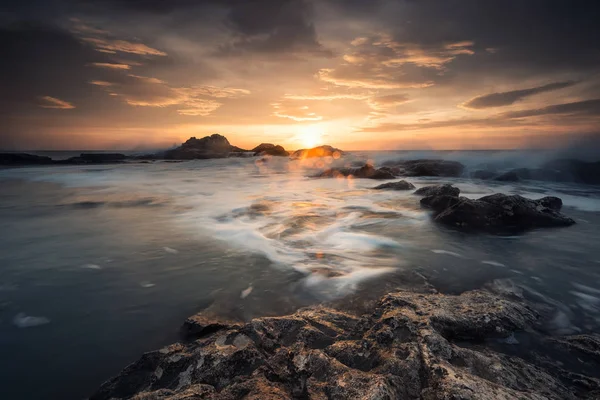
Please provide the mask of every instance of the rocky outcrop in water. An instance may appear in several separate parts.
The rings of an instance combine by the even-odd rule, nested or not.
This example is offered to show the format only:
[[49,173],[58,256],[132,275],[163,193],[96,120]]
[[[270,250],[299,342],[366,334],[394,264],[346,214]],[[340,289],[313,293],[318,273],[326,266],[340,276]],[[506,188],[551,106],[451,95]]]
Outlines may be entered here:
[[97,164],[108,164],[119,163],[123,162],[127,159],[126,155],[119,153],[83,153],[76,157],[72,157],[68,159],[55,161],[56,164],[67,165]]
[[388,170],[383,168],[379,169],[374,168],[371,164],[367,164],[359,168],[338,168],[329,169],[315,176],[321,178],[330,178],[347,177],[371,179],[381,180],[394,179],[395,175]]
[[[518,195],[495,194],[475,200],[462,197],[457,200],[439,199],[427,199],[428,206],[439,213],[434,217],[436,222],[466,231],[480,231],[497,234],[511,234],[537,228],[558,227],[565,227],[575,224],[574,220],[560,213],[562,202],[558,197],[548,197],[538,200],[531,200]],[[449,205],[446,209],[442,208],[444,204]]]
[[442,196],[446,195],[451,196],[458,196],[461,190],[449,184],[444,184],[442,185],[426,186],[418,189],[414,193],[415,195],[426,196]]
[[402,191],[411,190],[415,189],[415,186],[411,183],[404,180],[399,181],[387,183],[380,185],[377,186],[372,189],[377,190],[393,190]]
[[[369,312],[360,316],[321,306],[304,309],[290,316],[255,319],[246,324],[213,323],[200,317],[195,320],[195,332],[189,342],[176,344],[146,354],[107,382],[92,396],[90,400],[127,399],[145,400],[222,399],[423,399],[427,400],[458,399],[499,399],[560,400],[593,399],[600,395],[600,382],[594,373],[600,366],[597,350],[600,342],[593,334],[559,338],[553,341],[535,332],[541,316],[531,307],[482,291],[471,291],[458,296],[401,292],[388,294]],[[552,351],[553,356],[567,355],[572,358],[571,351],[577,351],[578,363],[563,364],[540,351],[521,351],[522,357],[509,355],[517,345],[513,335],[521,333],[532,336],[532,342]]]
[[309,149],[301,149],[296,151],[291,154],[291,158],[298,159],[308,158],[323,157],[328,157],[339,158],[344,155],[344,152],[341,150],[328,145],[324,145]]
[[195,159],[225,158],[230,156],[231,153],[241,153],[245,151],[230,144],[226,137],[218,134],[214,134],[212,135],[198,139],[194,137],[189,139],[178,148],[166,151],[163,155],[163,158],[168,159],[188,160]]
[[267,155],[274,156],[287,156],[290,154],[281,146],[268,143],[263,143],[251,150],[255,156],[263,156]]
[[385,162],[383,165],[387,167],[393,168],[395,174],[399,176],[417,177],[424,176],[447,177],[457,177],[462,176],[465,166],[459,162],[453,161],[420,159],[418,160],[402,160]]
[[29,165],[48,165],[53,163],[53,161],[50,157],[40,156],[24,153],[0,153],[0,165],[14,166]]

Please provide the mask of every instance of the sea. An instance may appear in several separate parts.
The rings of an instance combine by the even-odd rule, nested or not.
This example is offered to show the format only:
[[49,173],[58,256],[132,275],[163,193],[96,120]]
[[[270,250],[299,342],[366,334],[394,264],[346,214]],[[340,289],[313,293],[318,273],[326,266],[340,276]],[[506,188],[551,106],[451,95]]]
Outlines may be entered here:
[[[202,310],[238,320],[287,314],[309,305],[329,303],[361,309],[391,290],[434,290],[451,295],[482,288],[510,288],[547,305],[551,312],[543,328],[549,335],[600,332],[600,186],[530,181],[508,183],[469,179],[469,172],[480,168],[499,170],[538,165],[552,155],[534,151],[390,152],[353,152],[340,159],[236,158],[179,162],[128,163],[109,165],[32,167],[0,169],[0,399],[85,399],[102,383],[146,352],[180,340],[180,328],[186,317]],[[463,196],[475,198],[494,193],[518,194],[534,199],[550,195],[563,199],[563,212],[578,222],[569,228],[536,230],[512,237],[462,233],[436,225],[412,192],[372,190],[380,182],[364,179],[318,179],[310,177],[327,167],[339,165],[381,164],[387,160],[429,158],[462,161],[467,168],[462,178],[405,178],[417,187],[447,182],[459,187]],[[54,159],[72,157],[73,152],[49,153]]]

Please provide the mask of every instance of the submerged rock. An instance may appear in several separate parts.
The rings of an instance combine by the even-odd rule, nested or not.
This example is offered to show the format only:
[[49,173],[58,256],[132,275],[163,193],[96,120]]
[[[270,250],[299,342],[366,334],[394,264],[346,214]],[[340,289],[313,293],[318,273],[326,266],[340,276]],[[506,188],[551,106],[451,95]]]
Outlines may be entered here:
[[453,186],[449,184],[442,184],[444,185],[427,186],[420,188],[414,192],[415,195],[426,196],[452,196],[457,197],[460,193],[460,189]]
[[269,143],[263,143],[251,150],[255,156],[263,156],[267,155],[274,156],[288,156],[289,154],[282,146]]
[[476,231],[482,231],[492,233],[514,233],[536,228],[551,227],[563,227],[573,225],[575,221],[559,212],[563,202],[558,198],[548,197],[538,200],[531,200],[518,195],[496,194],[473,200],[462,197],[458,202],[451,204],[444,210],[438,209],[439,214],[435,217],[435,221],[447,225],[465,230]]
[[424,176],[451,177],[457,177],[461,176],[464,170],[464,165],[459,162],[454,161],[418,159],[405,161],[400,160],[396,161],[387,161],[383,166],[396,168],[398,172],[397,175],[413,177]]
[[415,189],[415,187],[412,183],[402,180],[401,181],[386,183],[375,187],[372,189],[379,190],[398,190],[400,191],[411,190]]
[[324,157],[328,157],[339,158],[344,155],[344,152],[341,150],[328,145],[324,145],[309,149],[301,149],[296,151],[291,154],[291,157],[297,159],[307,158]]
[[362,167],[358,168],[339,168],[329,169],[315,176],[316,177],[325,178],[348,177],[371,179],[382,180],[390,179],[394,179],[395,177],[393,173],[386,169],[375,169],[371,164],[367,164]]
[[[304,309],[290,316],[255,319],[245,325],[227,325],[199,336],[192,342],[172,345],[146,354],[107,382],[92,396],[92,400],[125,399],[294,399],[529,399],[573,400],[579,398],[595,398],[600,380],[595,377],[572,373],[556,367],[558,363],[540,363],[496,352],[483,344],[493,340],[509,338],[516,332],[532,331],[540,316],[530,307],[479,290],[456,296],[400,292],[388,294],[367,314],[358,316],[321,306]],[[598,358],[581,351],[580,356],[594,368],[600,366]],[[565,347],[585,342],[579,339],[566,340]]]

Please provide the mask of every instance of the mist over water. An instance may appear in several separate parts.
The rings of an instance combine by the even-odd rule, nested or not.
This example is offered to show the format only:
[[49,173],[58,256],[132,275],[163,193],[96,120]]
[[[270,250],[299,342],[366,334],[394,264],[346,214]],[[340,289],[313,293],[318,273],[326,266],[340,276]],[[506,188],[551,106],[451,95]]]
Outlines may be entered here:
[[[4,227],[0,233],[0,345],[8,356],[0,359],[0,398],[23,398],[81,398],[143,352],[177,340],[177,330],[185,317],[205,308],[224,316],[246,320],[257,316],[286,314],[304,306],[327,301],[358,308],[394,288],[418,290],[431,286],[446,294],[484,287],[521,292],[553,309],[545,329],[554,334],[598,331],[600,323],[600,295],[597,288],[600,277],[600,187],[561,183],[527,181],[512,183],[470,180],[469,171],[484,168],[499,171],[521,167],[536,167],[557,156],[556,152],[538,151],[424,152],[357,152],[342,160],[227,159],[169,163],[10,169],[0,171],[0,217]],[[464,234],[435,226],[412,192],[374,191],[377,181],[352,179],[316,179],[308,177],[329,166],[417,158],[441,158],[466,164],[465,178],[407,178],[418,187],[438,183],[451,183],[461,189],[461,195],[474,198],[493,193],[519,194],[534,199],[552,195],[563,198],[564,212],[578,222],[573,227],[535,231],[512,237]],[[24,382],[33,372],[41,384],[30,388]],[[44,371],[32,370],[32,365],[45,365]],[[66,387],[64,377],[70,377],[75,384]]]

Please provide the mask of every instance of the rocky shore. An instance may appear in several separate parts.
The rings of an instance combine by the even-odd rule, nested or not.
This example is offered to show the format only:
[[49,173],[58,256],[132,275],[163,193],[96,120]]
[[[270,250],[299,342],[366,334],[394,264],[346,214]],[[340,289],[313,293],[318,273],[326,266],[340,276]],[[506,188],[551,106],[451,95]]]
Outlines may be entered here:
[[[184,328],[187,340],[144,355],[113,378],[104,383],[90,400],[127,399],[145,400],[222,399],[504,399],[556,400],[597,399],[600,394],[600,382],[597,371],[600,367],[600,335],[582,335],[554,337],[544,334],[544,322],[551,313],[549,309],[528,302],[516,292],[500,294],[487,291],[473,291],[454,296],[439,294],[431,290],[423,293],[396,292],[386,295],[368,312],[360,315],[326,306],[306,308],[288,316],[255,319],[247,323],[228,322],[202,314],[187,319]],[[535,345],[524,349],[516,337]]]

